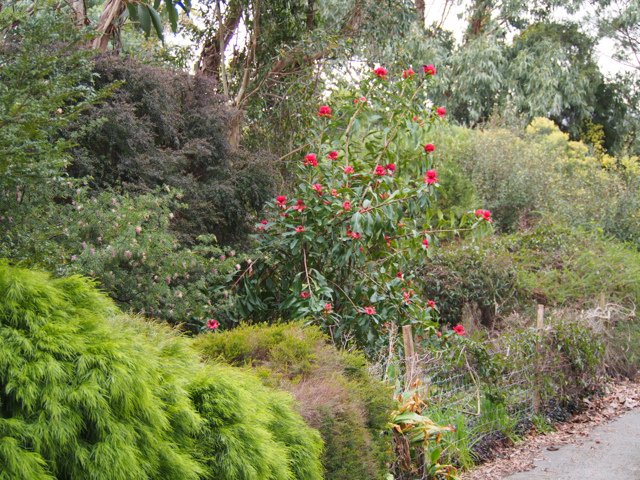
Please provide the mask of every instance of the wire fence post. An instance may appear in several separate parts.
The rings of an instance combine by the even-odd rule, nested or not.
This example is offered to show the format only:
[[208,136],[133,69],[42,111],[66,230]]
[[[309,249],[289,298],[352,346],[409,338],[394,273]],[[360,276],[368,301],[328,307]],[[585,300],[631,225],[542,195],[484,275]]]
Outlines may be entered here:
[[402,327],[406,366],[406,383],[405,388],[409,389],[413,386],[414,382],[415,370],[415,353],[414,349],[412,329],[411,325],[407,325]]
[[537,313],[537,325],[536,323],[538,337],[536,347],[536,385],[534,385],[533,406],[533,410],[534,414],[538,414],[540,410],[542,402],[541,394],[542,384],[541,386],[540,374],[542,369],[541,346],[544,323],[544,305],[540,304],[539,303]]

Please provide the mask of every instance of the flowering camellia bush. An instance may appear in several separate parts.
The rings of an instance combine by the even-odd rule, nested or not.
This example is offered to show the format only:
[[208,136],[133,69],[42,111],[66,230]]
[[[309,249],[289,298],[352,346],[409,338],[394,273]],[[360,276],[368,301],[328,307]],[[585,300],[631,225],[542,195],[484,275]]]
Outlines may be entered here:
[[480,234],[489,227],[486,216],[470,212],[454,224],[432,206],[439,184],[431,153],[437,149],[437,145],[423,143],[422,138],[434,121],[442,121],[446,111],[427,105],[424,86],[431,82],[436,71],[429,70],[422,81],[411,69],[396,77],[380,66],[353,92],[337,92],[332,105],[322,105],[317,112],[307,113],[316,126],[310,130],[307,144],[291,153],[299,181],[291,193],[279,196],[271,204],[275,217],[257,224],[259,245],[257,258],[248,264],[234,287],[239,298],[239,311],[244,318],[260,322],[306,318],[318,324],[344,346],[355,343],[372,353],[387,343],[386,332],[392,324],[413,324],[421,335],[435,334],[437,305],[422,300],[413,288],[413,276],[406,268],[409,260],[430,255],[439,233]]

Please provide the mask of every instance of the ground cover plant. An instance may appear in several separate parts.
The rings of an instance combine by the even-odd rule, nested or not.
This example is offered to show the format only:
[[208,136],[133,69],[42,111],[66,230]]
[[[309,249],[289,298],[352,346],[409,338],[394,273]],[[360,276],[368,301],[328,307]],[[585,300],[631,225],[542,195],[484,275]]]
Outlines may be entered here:
[[229,366],[200,363],[188,341],[164,327],[147,323],[135,318],[119,316],[113,303],[86,280],[76,276],[53,280],[45,273],[9,266],[4,260],[0,265],[0,437],[0,477],[7,479],[27,478],[40,479],[68,478],[125,479],[316,479],[321,478],[320,453],[323,445],[317,432],[306,426],[300,416],[293,411],[291,397],[263,386],[257,378]]

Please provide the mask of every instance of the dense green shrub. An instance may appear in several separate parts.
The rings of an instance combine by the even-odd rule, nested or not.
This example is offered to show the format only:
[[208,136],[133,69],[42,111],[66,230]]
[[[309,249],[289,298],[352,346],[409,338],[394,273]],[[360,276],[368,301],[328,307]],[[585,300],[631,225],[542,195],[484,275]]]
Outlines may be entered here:
[[[229,178],[230,161],[239,156],[228,153],[223,128],[224,110],[206,89],[207,81],[192,79],[187,75],[141,66],[136,76],[135,64],[107,58],[97,62],[111,73],[97,77],[89,52],[79,48],[86,39],[80,30],[69,29],[69,18],[63,10],[56,12],[45,4],[31,14],[18,8],[0,11],[0,24],[4,36],[0,44],[4,64],[0,76],[0,102],[4,107],[0,131],[0,255],[26,266],[43,267],[59,275],[78,273],[93,277],[121,307],[175,323],[185,323],[194,332],[203,327],[207,319],[215,317],[224,327],[234,318],[226,313],[234,300],[217,291],[204,296],[205,289],[221,285],[243,260],[234,247],[221,248],[207,232],[215,227],[186,225],[185,212],[192,212],[205,223],[218,215],[207,205],[208,218],[175,184],[180,184],[195,195],[203,195],[210,186],[227,202],[235,203],[235,193],[213,186],[197,185],[193,176],[180,174],[188,156],[183,147],[178,154],[155,141],[166,143],[170,137],[200,149],[196,160],[209,169],[208,181],[224,181],[259,196],[260,188],[251,179],[250,168],[235,164],[243,173]],[[245,231],[247,210],[236,210],[231,237]],[[118,85],[134,93],[120,91],[101,106],[91,105],[107,96]],[[82,170],[97,177],[73,178],[68,173]],[[81,145],[70,151],[73,141],[90,142],[91,151]],[[78,165],[70,166],[70,152],[78,156]],[[261,174],[258,183],[269,184],[268,176]],[[260,203],[258,196],[242,204]],[[120,188],[127,178],[136,183]],[[164,181],[175,181],[173,187],[163,185]],[[152,170],[165,174],[153,177]]]
[[461,241],[442,246],[438,254],[419,268],[420,287],[424,298],[435,299],[443,323],[457,324],[463,320],[463,311],[476,316],[475,321],[490,327],[496,318],[504,318],[514,311],[520,312],[538,303],[555,306],[583,308],[595,305],[602,293],[611,301],[630,306],[640,302],[640,254],[633,248],[597,233],[571,229],[556,223],[544,222],[531,229],[508,235],[490,237],[474,241]]
[[471,130],[458,127],[438,126],[431,136],[443,145],[434,153],[440,162],[457,166],[474,185],[481,207],[490,209],[499,230],[512,233],[519,225],[526,227],[541,216],[558,218],[567,225],[590,229],[599,228],[621,240],[640,244],[640,165],[638,158],[622,153],[615,159],[604,153],[598,133],[591,136],[592,145],[571,141],[551,120],[536,118],[527,128],[510,120],[497,118],[482,129]]
[[245,326],[220,334],[202,335],[196,339],[196,345],[206,358],[222,360],[238,366],[251,366],[267,385],[290,391],[298,402],[298,409],[309,425],[319,430],[326,445],[323,461],[326,479],[379,479],[387,469],[387,464],[391,459],[391,436],[381,434],[386,428],[389,413],[393,405],[389,389],[368,375],[363,357],[353,353],[341,352],[335,349],[318,327],[304,327],[300,324],[281,324],[269,326],[263,325]]
[[68,170],[71,175],[79,178],[90,176],[89,186],[96,189],[119,187],[130,193],[143,193],[165,185],[181,190],[184,207],[177,212],[172,231],[190,241],[201,234],[215,234],[223,245],[244,240],[250,228],[250,223],[261,210],[265,201],[272,195],[275,171],[269,155],[264,152],[253,155],[231,150],[227,140],[229,133],[229,114],[221,97],[215,94],[215,82],[211,78],[143,64],[135,60],[103,55],[94,59],[93,70],[97,89],[119,81],[119,88],[106,101],[94,106],[69,127],[68,135],[79,145],[71,151],[73,166]]
[[321,478],[319,458],[321,442],[317,433],[306,426],[292,409],[290,397],[265,387],[253,376],[228,366],[199,363],[187,340],[172,333],[166,328],[122,316],[114,317],[114,304],[80,276],[51,280],[46,274],[8,266],[4,261],[0,269],[0,478],[9,480],[67,478],[124,479],[304,479],[313,480]]

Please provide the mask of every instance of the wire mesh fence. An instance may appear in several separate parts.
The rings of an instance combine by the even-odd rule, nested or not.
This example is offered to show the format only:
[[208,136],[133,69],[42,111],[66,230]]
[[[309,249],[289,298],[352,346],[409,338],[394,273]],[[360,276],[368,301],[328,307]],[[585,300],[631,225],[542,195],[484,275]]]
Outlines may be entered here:
[[[599,338],[599,329],[579,321],[552,320],[543,328],[540,315],[537,328],[527,328],[494,338],[479,341],[458,337],[451,339],[447,348],[426,349],[399,359],[391,357],[370,368],[370,374],[395,386],[395,390],[404,406],[401,410],[412,411],[426,417],[436,425],[452,427],[437,446],[433,442],[430,450],[425,439],[416,443],[417,447],[398,445],[407,440],[400,435],[396,436],[396,463],[392,469],[395,480],[441,478],[434,474],[434,464],[450,463],[463,467],[468,467],[490,456],[496,446],[510,442],[529,429],[534,424],[544,423],[550,411],[549,406],[593,389],[601,379],[604,350]],[[432,455],[435,448],[439,450],[437,455]]]

